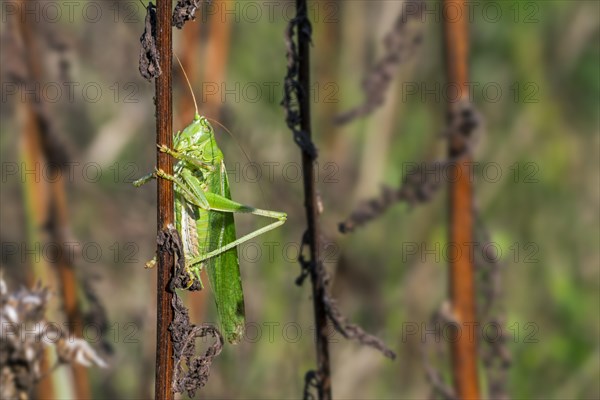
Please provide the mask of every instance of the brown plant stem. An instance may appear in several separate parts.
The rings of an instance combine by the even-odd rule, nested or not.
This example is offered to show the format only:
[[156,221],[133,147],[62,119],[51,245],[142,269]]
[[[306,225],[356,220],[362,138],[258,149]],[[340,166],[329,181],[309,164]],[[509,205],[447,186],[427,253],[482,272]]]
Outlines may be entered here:
[[[324,400],[332,398],[328,338],[328,329],[326,307],[323,301],[326,289],[322,274],[318,274],[318,269],[323,267],[319,265],[320,235],[318,221],[318,200],[314,174],[314,160],[308,152],[303,149],[302,154],[303,180],[305,198],[304,202],[305,206],[307,222],[308,243],[310,251],[310,274],[312,285],[316,332],[316,342],[318,385],[319,398]],[[311,124],[310,99],[310,43],[302,29],[298,29],[297,34],[299,65],[299,72],[298,79],[303,95],[299,98],[300,126],[310,140],[312,135]],[[306,0],[296,0],[296,10],[307,10]]]
[[[51,184],[51,191],[50,195],[53,206],[51,218],[54,220],[51,224],[51,241],[54,243],[59,243],[62,249],[56,262],[59,278],[61,285],[61,291],[64,311],[72,333],[81,338],[83,334],[83,320],[77,292],[77,279],[75,275],[74,267],[65,256],[66,252],[64,245],[68,240],[64,233],[68,230],[68,207],[64,185],[64,177],[56,173],[61,177]],[[89,385],[88,372],[84,366],[78,365],[72,365],[75,394],[78,399],[92,399]]]
[[[174,263],[174,257],[165,246],[159,245],[157,253],[157,329],[155,399],[170,400],[174,398],[172,386],[173,370],[173,346],[169,328],[173,318],[173,310],[171,306],[173,294],[170,290],[169,285]],[[172,29],[171,25],[172,13],[172,0],[157,0],[157,49],[160,56],[160,67],[163,73],[156,78],[156,143],[172,148]],[[173,186],[170,181],[163,179],[157,179],[158,206],[157,213],[157,232],[168,232],[168,226],[173,224],[174,220],[173,195]],[[157,152],[157,167],[167,173],[172,174],[173,167],[171,159],[166,153]]]
[[[40,243],[39,227],[42,226],[47,217],[48,208],[46,207],[48,194],[46,184],[36,183],[34,179],[24,179],[23,184],[26,221],[27,241],[31,249],[36,243]],[[21,103],[20,108],[22,109],[24,122],[22,136],[22,160],[25,169],[29,171],[40,168],[43,157],[33,110],[29,103]],[[33,287],[38,279],[46,284],[54,286],[53,278],[45,261],[40,257],[38,262],[32,261],[31,270],[27,271],[27,287]],[[39,398],[54,398],[54,383],[51,375],[46,375],[38,382],[35,395]],[[49,371],[52,366],[52,361],[55,357],[51,348],[46,346],[40,365],[41,371]]]
[[[449,135],[449,158],[457,160],[450,164],[449,176],[459,176],[449,183],[449,241],[453,250],[449,256],[449,289],[452,307],[452,313],[458,325],[460,337],[451,344],[452,362],[455,392],[459,399],[480,399],[477,364],[477,335],[471,334],[476,320],[475,265],[468,249],[469,244],[473,242],[473,189],[469,171],[470,153],[462,148],[461,139],[456,135]],[[444,13],[444,26],[446,66],[448,85],[455,85],[461,89],[461,98],[457,101],[448,103],[449,116],[457,113],[462,102],[467,101],[468,64],[468,13],[466,0],[443,0],[443,6],[449,10],[459,10],[461,14],[451,16],[449,11]]]

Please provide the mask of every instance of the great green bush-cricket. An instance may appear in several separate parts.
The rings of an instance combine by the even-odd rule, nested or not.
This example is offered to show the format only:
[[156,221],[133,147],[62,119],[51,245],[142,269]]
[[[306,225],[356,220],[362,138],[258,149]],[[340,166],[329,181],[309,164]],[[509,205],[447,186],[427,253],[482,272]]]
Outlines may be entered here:
[[[225,338],[232,343],[238,342],[243,335],[245,319],[244,312],[244,301],[236,246],[284,224],[287,217],[286,213],[260,209],[241,204],[232,200],[223,155],[216,142],[213,129],[207,118],[200,116],[196,104],[196,113],[192,122],[182,131],[175,133],[173,137],[173,150],[164,145],[158,145],[159,151],[166,153],[177,160],[172,176],[158,169],[134,182],[136,188],[155,178],[160,178],[172,181],[174,185],[175,217],[176,226],[184,247],[185,268],[190,277],[190,281],[199,280],[202,268],[206,267],[212,289],[214,293],[217,310]],[[235,232],[234,213],[247,213],[272,218],[275,222],[247,234],[238,239]],[[189,80],[183,71],[190,87]]]

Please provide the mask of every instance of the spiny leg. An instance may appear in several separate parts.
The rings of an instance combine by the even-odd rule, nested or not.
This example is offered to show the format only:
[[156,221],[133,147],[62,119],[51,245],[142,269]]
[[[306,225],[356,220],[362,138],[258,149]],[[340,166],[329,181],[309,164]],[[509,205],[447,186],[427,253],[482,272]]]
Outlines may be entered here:
[[230,243],[212,251],[201,256],[196,257],[190,260],[191,267],[204,261],[208,259],[219,255],[262,234],[274,229],[284,224],[287,219],[280,219],[280,220],[261,228],[242,237]]
[[168,174],[162,170],[158,169],[157,168],[156,175],[164,179],[172,181],[175,185],[180,191],[186,201],[193,205],[207,210],[209,209],[209,205],[201,190],[199,192],[194,189],[193,193],[184,182],[185,178],[183,180],[175,176]]
[[133,185],[136,187],[140,187],[145,184],[149,182],[151,180],[156,178],[156,174],[154,173],[150,173],[140,178],[133,182]]
[[177,151],[169,148],[165,145],[157,145],[157,146],[161,152],[168,154],[176,159],[185,161],[204,169],[211,171],[215,170],[214,166],[199,159]]
[[210,206],[210,210],[222,212],[237,213],[247,213],[277,219],[277,221],[270,224],[255,231],[245,235],[238,239],[212,251],[200,256],[194,258],[190,260],[191,265],[195,265],[225,252],[251,239],[276,228],[284,224],[288,216],[284,213],[267,210],[258,209],[238,203],[232,200],[213,193],[205,193]]
[[[201,208],[207,209],[209,206],[207,201],[203,194],[202,190],[193,184],[189,185],[192,189],[188,189],[184,181],[188,182],[192,181],[193,182],[185,171],[190,172],[185,169],[183,180],[166,173],[162,170],[156,169],[156,171],[145,176],[133,182],[136,187],[139,187],[158,177],[172,181],[180,191],[185,199],[190,203]],[[190,277],[188,288],[193,284],[195,275],[200,282],[200,274],[201,268],[196,271],[194,275],[190,272],[190,268],[193,264],[186,262],[186,271]],[[149,261],[145,263],[145,268],[153,268],[157,262],[156,255]]]
[[[190,170],[184,169],[179,177],[168,174],[161,170],[156,171],[157,176],[172,181],[176,187],[180,192],[186,201],[194,206],[207,210],[209,209],[209,204],[201,187]],[[185,263],[185,269],[189,277],[189,283],[186,289],[192,286],[195,276],[200,283],[201,281],[200,273],[202,268],[193,268],[197,263],[190,262],[186,258]]]

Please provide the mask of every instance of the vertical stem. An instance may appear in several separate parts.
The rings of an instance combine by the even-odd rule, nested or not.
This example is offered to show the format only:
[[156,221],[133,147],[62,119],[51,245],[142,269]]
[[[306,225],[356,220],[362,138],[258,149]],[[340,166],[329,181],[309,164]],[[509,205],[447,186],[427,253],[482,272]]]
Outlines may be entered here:
[[[53,220],[51,232],[51,241],[61,247],[56,263],[56,265],[61,284],[61,291],[64,311],[72,333],[78,337],[82,337],[84,326],[77,291],[77,282],[74,267],[65,256],[67,253],[65,246],[67,239],[64,234],[68,226],[68,205],[65,192],[65,186],[64,177],[60,175],[60,171],[55,171],[60,178],[50,184],[51,193],[50,194],[53,206],[51,210],[51,219]],[[72,366],[73,374],[73,382],[75,390],[75,394],[78,399],[88,399],[92,398],[89,385],[88,372],[84,366],[78,365]]]
[[[331,399],[331,387],[330,366],[328,342],[328,327],[325,306],[323,302],[325,291],[325,283],[322,278],[322,274],[317,273],[320,266],[319,252],[320,246],[320,236],[318,224],[318,203],[313,160],[307,152],[303,151],[302,156],[304,190],[305,194],[305,205],[308,228],[308,233],[311,262],[311,277],[316,330],[316,347],[319,382],[319,399]],[[312,134],[311,125],[310,100],[310,44],[302,30],[298,29],[297,34],[299,65],[299,79],[302,95],[299,104],[301,123],[301,128],[310,138]],[[297,10],[307,10],[306,0],[296,0]]]
[[[48,195],[45,181],[25,178],[22,182],[23,187],[26,222],[26,231],[27,245],[32,248],[41,243],[39,228],[47,219],[48,206],[46,208]],[[40,145],[38,128],[34,111],[28,102],[20,102],[15,112],[24,114],[24,124],[22,132],[22,158],[23,168],[28,171],[41,169],[43,160],[42,150]],[[33,287],[37,281],[42,281],[46,285],[53,287],[53,278],[49,266],[42,257],[36,257],[31,261],[32,271],[27,272],[27,283],[29,287]],[[35,389],[35,395],[37,399],[55,398],[56,392],[52,375],[47,375],[40,380]],[[49,371],[56,359],[51,348],[46,346],[40,364],[41,372]],[[48,320],[58,321],[58,317],[49,309]],[[21,18],[20,14],[16,18]]]
[[[449,236],[452,252],[449,265],[450,270],[449,287],[453,313],[459,325],[460,338],[452,343],[451,348],[455,391],[459,399],[476,399],[480,397],[477,366],[477,337],[474,333],[476,318],[474,264],[469,247],[473,240],[473,190],[469,172],[470,155],[468,152],[450,165],[450,176],[457,176],[449,186]],[[443,0],[447,79],[449,85],[455,85],[461,89],[461,99],[456,102],[448,102],[448,113],[455,113],[461,101],[468,100],[468,92],[466,84],[468,80],[468,32],[466,0]],[[449,144],[449,155],[451,159],[458,156],[460,144],[451,137]]]
[[[157,332],[155,398],[161,400],[170,400],[174,397],[172,388],[173,366],[173,348],[169,330],[169,326],[173,318],[173,311],[171,305],[173,295],[169,289],[169,284],[173,267],[173,257],[164,246],[159,246],[157,257],[158,264],[157,279]],[[171,25],[172,7],[172,0],[157,0],[157,47],[160,57],[160,65],[162,73],[156,80],[156,125],[157,133],[156,138],[157,144],[163,144],[172,149],[172,29]],[[163,179],[157,179],[158,202],[157,221],[157,232],[166,232],[169,224],[173,224],[174,217],[173,198],[173,187],[170,181]],[[157,167],[172,175],[173,166],[171,158],[166,154],[157,151]]]

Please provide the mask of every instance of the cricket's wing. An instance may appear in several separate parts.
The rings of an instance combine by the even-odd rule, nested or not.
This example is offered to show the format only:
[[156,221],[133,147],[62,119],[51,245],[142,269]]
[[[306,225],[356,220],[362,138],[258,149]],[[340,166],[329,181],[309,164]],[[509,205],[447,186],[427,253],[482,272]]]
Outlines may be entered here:
[[[206,260],[206,266],[211,286],[215,296],[217,310],[225,338],[231,343],[238,343],[242,338],[244,333],[245,319],[245,310],[242,285],[238,257],[237,248],[233,248],[219,255]],[[215,250],[236,240],[236,234],[233,213],[225,212],[198,210],[202,213],[208,213],[208,230],[207,241],[203,247],[204,253]],[[208,191],[230,199],[231,197],[225,166],[221,161],[220,170],[211,174],[208,184]]]

